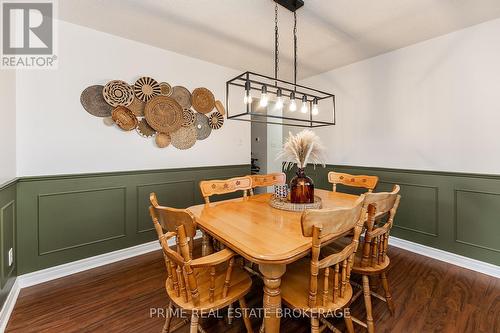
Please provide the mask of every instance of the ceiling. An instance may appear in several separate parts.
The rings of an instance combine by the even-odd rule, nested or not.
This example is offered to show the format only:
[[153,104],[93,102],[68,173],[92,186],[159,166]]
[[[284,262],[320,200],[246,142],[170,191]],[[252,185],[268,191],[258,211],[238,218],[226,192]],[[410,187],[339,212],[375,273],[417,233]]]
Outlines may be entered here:
[[[63,20],[204,60],[244,71],[249,70],[264,74],[273,74],[274,30],[274,2],[270,0],[59,0],[59,16]],[[299,78],[307,77],[476,24],[500,17],[500,1],[494,0],[305,0],[305,6],[298,10],[298,44]],[[280,78],[291,79],[293,63],[293,14],[281,6],[279,10],[280,56]]]

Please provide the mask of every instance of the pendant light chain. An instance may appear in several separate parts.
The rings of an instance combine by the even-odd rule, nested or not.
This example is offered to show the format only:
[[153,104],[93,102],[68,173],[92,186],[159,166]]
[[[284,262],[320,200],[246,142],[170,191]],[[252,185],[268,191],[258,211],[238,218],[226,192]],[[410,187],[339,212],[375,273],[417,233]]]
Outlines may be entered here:
[[294,83],[296,86],[297,80],[297,15],[295,10],[294,13],[294,28],[293,32],[294,38]]
[[279,67],[279,39],[278,20],[278,5],[279,4],[275,3],[275,67],[274,69],[275,79],[279,78],[278,77]]

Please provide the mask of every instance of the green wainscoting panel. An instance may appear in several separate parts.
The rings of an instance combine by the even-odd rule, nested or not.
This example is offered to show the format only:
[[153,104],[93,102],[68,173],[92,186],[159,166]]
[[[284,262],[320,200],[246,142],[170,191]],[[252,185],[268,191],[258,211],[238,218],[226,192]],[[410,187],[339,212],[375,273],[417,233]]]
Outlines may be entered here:
[[[318,167],[308,167],[305,173],[314,180],[316,187],[331,190],[331,186],[327,180],[327,173],[333,170],[353,174],[360,174],[377,175],[380,179],[376,191],[389,191],[396,183],[401,186],[402,201],[391,234],[397,237],[432,247],[490,263],[500,265],[500,175],[488,175],[410,170],[348,166],[340,166],[328,165],[326,168]],[[351,193],[361,193],[356,189],[339,186],[337,190]],[[293,177],[293,171],[288,171],[288,177]]]
[[203,202],[198,186],[200,179],[227,178],[250,174],[250,165],[231,166],[207,167],[77,175],[71,175],[21,178],[17,187],[17,217],[18,273],[23,274],[151,241],[156,238],[148,212],[150,192],[156,192],[161,204],[180,208]]
[[[16,196],[17,179],[0,187],[0,268],[0,309],[9,293],[15,280],[17,274],[16,269],[17,265],[16,256]],[[9,255],[8,253],[11,248],[13,249],[13,263],[9,267]]]

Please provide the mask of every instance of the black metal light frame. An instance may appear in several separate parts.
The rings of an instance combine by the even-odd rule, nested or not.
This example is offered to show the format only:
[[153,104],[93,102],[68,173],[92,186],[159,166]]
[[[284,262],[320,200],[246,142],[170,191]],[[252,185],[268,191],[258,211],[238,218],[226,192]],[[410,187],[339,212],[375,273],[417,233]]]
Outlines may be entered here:
[[[335,125],[335,95],[315,89],[293,83],[275,78],[247,71],[226,82],[226,106],[227,118],[235,120],[273,124],[288,126],[312,128]],[[289,117],[266,114],[259,112],[253,112],[251,105],[241,102],[241,106],[245,108],[245,111],[241,113],[231,114],[232,109],[229,104],[230,98],[230,91],[232,86],[245,89],[248,81],[250,84],[250,89],[261,91],[263,86],[267,86],[267,93],[277,95],[278,88],[286,95],[293,92],[297,101],[301,101],[304,95],[309,105],[308,110],[308,119],[304,119]],[[312,113],[312,104],[315,99],[322,102],[331,98],[332,108],[331,121],[328,116],[328,121],[314,119],[315,117]],[[326,113],[326,110],[321,111]]]

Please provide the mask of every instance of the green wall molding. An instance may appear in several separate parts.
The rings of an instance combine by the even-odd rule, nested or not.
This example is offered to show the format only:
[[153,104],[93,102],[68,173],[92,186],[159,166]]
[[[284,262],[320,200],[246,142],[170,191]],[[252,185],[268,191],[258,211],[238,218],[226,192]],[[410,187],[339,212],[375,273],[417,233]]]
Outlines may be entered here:
[[[17,209],[18,207],[16,199],[17,191],[17,178],[7,183],[4,183],[0,188],[0,308],[3,304],[15,281],[17,274],[17,263],[16,258],[17,254],[16,247],[16,225]],[[13,265],[9,267],[8,262],[8,250],[13,247]]]
[[148,242],[157,238],[148,212],[150,192],[156,192],[161,203],[173,207],[182,208],[203,202],[198,186],[199,180],[235,177],[250,174],[250,165],[236,165],[232,166],[217,166],[100,173],[27,177],[20,178],[17,183],[17,217],[18,273],[23,274]]
[[[413,170],[373,167],[375,168],[339,165],[327,165],[326,168],[318,167],[308,167],[305,173],[313,179],[317,188],[332,189],[327,180],[327,173],[333,170],[353,174],[367,174],[379,176],[379,183],[375,191],[389,191],[394,184],[399,184],[401,188],[402,201],[397,215],[392,233],[396,237],[500,266],[500,175]],[[339,186],[339,191],[351,193],[361,193],[355,189]],[[288,177],[293,176],[293,171],[288,171]]]

